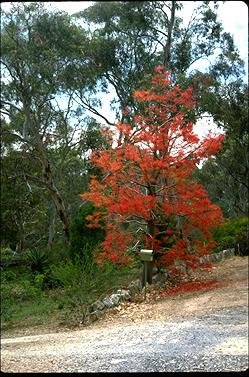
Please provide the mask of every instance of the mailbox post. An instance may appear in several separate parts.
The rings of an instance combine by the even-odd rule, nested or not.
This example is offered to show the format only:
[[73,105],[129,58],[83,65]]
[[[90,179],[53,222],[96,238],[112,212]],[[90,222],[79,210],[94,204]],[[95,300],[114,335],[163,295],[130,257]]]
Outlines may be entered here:
[[153,260],[153,250],[146,249],[142,249],[141,252],[141,258],[143,262],[144,260],[145,276],[145,286],[144,297],[144,301],[146,301],[146,294],[147,276],[147,272],[148,262],[154,261]]

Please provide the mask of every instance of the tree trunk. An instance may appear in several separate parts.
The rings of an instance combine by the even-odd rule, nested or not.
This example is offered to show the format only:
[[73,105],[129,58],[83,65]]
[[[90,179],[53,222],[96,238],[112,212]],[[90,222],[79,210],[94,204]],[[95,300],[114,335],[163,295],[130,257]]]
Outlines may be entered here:
[[22,217],[22,215],[19,211],[19,213],[14,213],[14,218],[18,231],[18,244],[17,242],[15,251],[18,253],[22,252],[25,248],[25,236],[24,225]]
[[53,174],[49,160],[48,161],[46,146],[45,146],[39,133],[35,129],[33,136],[35,147],[41,163],[42,167],[43,175],[46,185],[49,190],[50,195],[62,223],[66,243],[69,243],[69,222],[68,217],[63,199],[60,193],[55,184]]
[[39,155],[42,166],[43,171],[43,175],[46,185],[49,190],[51,198],[56,208],[58,214],[63,225],[63,229],[66,243],[69,243],[69,222],[68,217],[63,199],[61,195],[54,182],[53,174],[51,168],[49,161],[47,157],[45,148],[39,136],[36,139],[36,148]]
[[[42,174],[44,179],[44,183],[48,190],[49,190],[50,196],[54,204],[61,221],[63,225],[63,229],[66,243],[69,243],[69,222],[67,213],[65,205],[62,197],[60,193],[55,184],[53,174],[51,168],[50,163],[47,156],[46,146],[43,144],[42,137],[39,133],[39,128],[36,124],[32,124],[32,121],[30,113],[30,106],[24,99],[24,113],[25,117],[24,126],[24,133],[27,133],[29,131],[34,149],[36,151],[36,155],[40,162],[42,167]],[[36,176],[34,179],[41,182]]]
[[58,213],[63,226],[63,229],[66,243],[69,243],[69,222],[64,202],[57,188],[54,183],[51,172],[50,170],[47,170],[46,177],[45,179],[49,189],[51,197]]
[[164,49],[163,62],[164,67],[167,69],[169,68],[170,57],[170,53],[172,42],[173,29],[175,20],[175,1],[172,1],[171,13],[171,17],[169,22],[168,35],[166,45]]
[[55,224],[56,216],[57,212],[54,203],[52,203],[50,215],[49,221],[48,238],[48,242],[47,244],[49,250],[50,248],[51,250],[54,239],[55,231]]

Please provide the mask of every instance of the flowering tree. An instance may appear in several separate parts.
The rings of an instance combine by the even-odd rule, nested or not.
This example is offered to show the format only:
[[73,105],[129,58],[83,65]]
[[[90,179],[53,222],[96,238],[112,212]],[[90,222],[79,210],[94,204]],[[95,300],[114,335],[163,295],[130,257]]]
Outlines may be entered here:
[[160,67],[156,67],[156,72],[151,81],[151,90],[140,90],[134,93],[134,98],[145,108],[141,114],[128,114],[133,123],[117,123],[113,132],[109,149],[93,153],[92,158],[94,164],[102,170],[104,176],[100,179],[92,175],[89,192],[82,194],[82,199],[91,201],[97,206],[106,208],[106,212],[97,212],[89,217],[90,226],[100,227],[104,215],[106,226],[106,237],[103,243],[103,251],[99,255],[99,261],[107,258],[117,264],[127,264],[132,255],[127,255],[128,247],[135,244],[138,228],[143,230],[140,239],[144,247],[153,249],[155,257],[160,256],[159,260],[162,265],[175,267],[175,261],[187,263],[190,267],[194,267],[198,256],[206,254],[211,250],[214,244],[211,238],[210,229],[222,221],[221,209],[211,203],[204,188],[200,184],[196,184],[192,177],[193,172],[199,162],[211,158],[220,148],[224,137],[208,135],[205,139],[200,140],[193,130],[190,113],[195,108],[195,103],[191,89],[183,90],[176,86],[172,86],[169,78],[170,74]]

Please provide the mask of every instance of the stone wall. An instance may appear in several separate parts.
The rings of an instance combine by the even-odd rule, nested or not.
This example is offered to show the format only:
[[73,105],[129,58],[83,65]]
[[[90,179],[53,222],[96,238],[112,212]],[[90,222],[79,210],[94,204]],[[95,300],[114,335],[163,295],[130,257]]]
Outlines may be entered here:
[[[108,296],[101,300],[98,300],[89,306],[86,311],[83,318],[81,323],[86,325],[91,323],[99,319],[107,310],[112,308],[118,305],[122,302],[127,301],[131,301],[138,294],[142,292],[142,288],[141,279],[136,279],[138,280],[133,281],[128,285],[127,289],[120,289]],[[233,256],[235,255],[235,249],[227,249],[229,250],[224,250],[219,253],[211,254],[200,258],[199,261],[200,265],[207,262],[214,263]],[[166,281],[173,279],[173,275],[169,272],[163,272],[152,277],[153,285],[163,286]],[[181,266],[182,271],[186,273],[186,267]]]
[[235,249],[234,248],[230,249],[224,250],[218,253],[216,253],[210,254],[200,258],[199,261],[200,264],[207,262],[211,262],[209,263],[216,262],[221,261],[221,260],[226,258],[233,257],[235,254]]

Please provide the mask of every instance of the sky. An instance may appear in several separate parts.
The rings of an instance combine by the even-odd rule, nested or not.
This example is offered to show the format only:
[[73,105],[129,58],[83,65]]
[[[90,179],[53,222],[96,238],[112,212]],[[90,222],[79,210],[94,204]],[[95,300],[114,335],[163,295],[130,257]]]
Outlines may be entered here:
[[[218,12],[218,16],[223,25],[224,31],[229,32],[234,38],[235,43],[240,53],[242,60],[244,60],[246,73],[245,78],[246,83],[248,79],[248,8],[245,2],[241,1],[225,1],[225,3],[218,1],[220,4]],[[94,2],[84,1],[60,1],[56,2],[45,2],[49,8],[56,8],[67,12],[71,14],[75,13],[84,9],[91,5]],[[184,6],[183,17],[184,23],[187,23],[191,16],[192,10],[196,5],[194,1],[183,1]],[[205,127],[203,123],[196,126],[196,131],[203,134],[208,131],[209,128],[215,129],[212,120],[209,120],[209,124],[205,123]],[[105,94],[105,104],[102,111],[109,114],[108,119],[112,122],[116,121],[113,113],[110,112],[107,98]],[[1,7],[6,11],[10,6],[11,2],[2,2]]]

